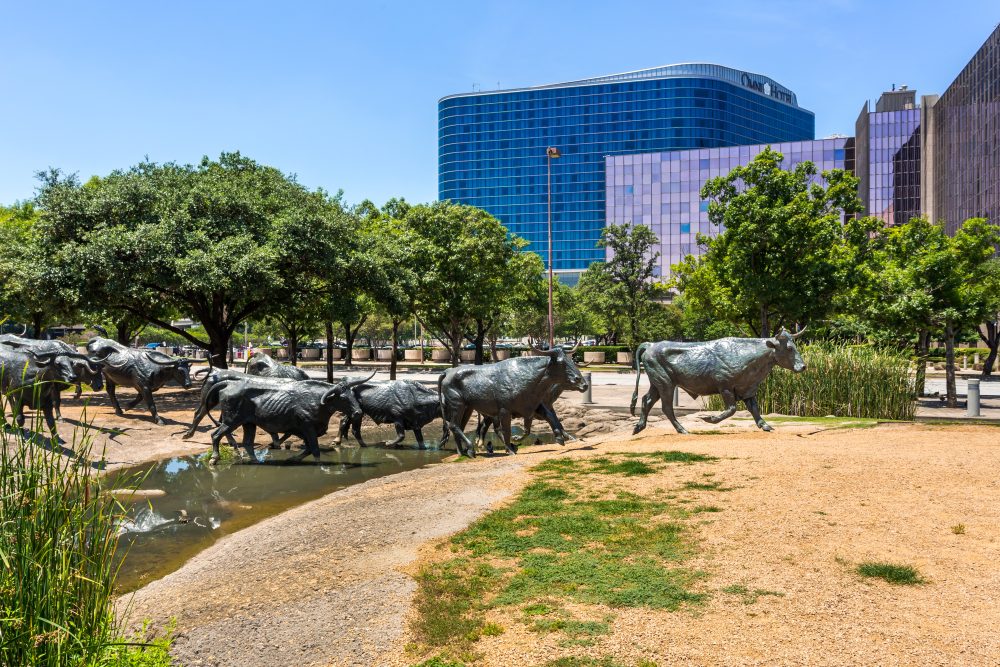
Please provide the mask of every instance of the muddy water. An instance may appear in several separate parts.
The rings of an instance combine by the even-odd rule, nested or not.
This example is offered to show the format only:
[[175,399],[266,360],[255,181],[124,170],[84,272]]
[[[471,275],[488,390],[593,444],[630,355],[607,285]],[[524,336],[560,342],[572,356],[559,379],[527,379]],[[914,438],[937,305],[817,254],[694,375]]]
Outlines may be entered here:
[[[190,558],[222,537],[293,507],[342,488],[368,480],[417,468],[439,461],[454,451],[418,450],[413,443],[404,442],[402,448],[366,447],[349,447],[323,452],[319,464],[309,458],[297,463],[290,460],[299,450],[257,451],[261,465],[237,462],[213,467],[197,457],[180,457],[122,472],[128,474],[149,471],[139,489],[157,494],[136,500],[127,521],[122,525],[121,550],[128,549],[119,578],[119,590],[126,593],[177,569]],[[371,434],[372,442],[391,434],[391,429],[384,435],[375,429]]]

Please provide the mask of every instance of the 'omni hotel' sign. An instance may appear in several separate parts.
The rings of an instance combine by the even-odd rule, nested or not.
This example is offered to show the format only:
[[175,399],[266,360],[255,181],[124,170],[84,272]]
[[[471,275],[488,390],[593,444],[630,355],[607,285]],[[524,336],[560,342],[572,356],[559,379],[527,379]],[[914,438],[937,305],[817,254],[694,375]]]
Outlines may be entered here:
[[782,89],[776,85],[773,85],[769,82],[756,80],[746,73],[742,73],[741,82],[744,86],[748,88],[787,103],[793,103],[792,95],[789,91]]

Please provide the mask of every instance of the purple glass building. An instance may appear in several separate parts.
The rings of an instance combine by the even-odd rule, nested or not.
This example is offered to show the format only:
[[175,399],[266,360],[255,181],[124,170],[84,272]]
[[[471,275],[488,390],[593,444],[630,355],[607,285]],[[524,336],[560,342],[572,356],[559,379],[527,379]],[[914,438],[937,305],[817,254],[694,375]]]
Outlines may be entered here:
[[783,168],[791,168],[802,161],[812,161],[820,172],[834,168],[853,169],[853,141],[845,137],[816,140],[613,156],[605,157],[606,193],[606,219],[609,224],[642,224],[651,228],[660,240],[660,257],[657,275],[667,277],[671,267],[689,254],[698,255],[702,250],[697,243],[697,234],[717,235],[720,230],[708,220],[708,202],[701,199],[700,190],[708,179],[727,174],[734,167],[747,164],[769,145],[784,156]]

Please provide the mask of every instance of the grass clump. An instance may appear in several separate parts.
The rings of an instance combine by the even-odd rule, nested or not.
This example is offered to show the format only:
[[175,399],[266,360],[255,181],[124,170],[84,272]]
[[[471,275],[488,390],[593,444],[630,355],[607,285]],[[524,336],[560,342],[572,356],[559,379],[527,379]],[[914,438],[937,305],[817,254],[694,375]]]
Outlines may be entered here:
[[465,558],[458,558],[423,569],[417,576],[419,587],[415,602],[418,615],[413,628],[416,637],[426,645],[436,647],[464,645],[479,638],[468,636],[470,632],[481,631],[485,607],[482,602],[485,594],[494,587],[499,574],[496,569],[485,563],[472,561]]
[[760,597],[767,596],[784,597],[784,593],[776,591],[772,591],[764,589],[751,589],[742,584],[735,584],[723,588],[721,592],[741,597],[743,605],[751,605],[756,603]]
[[721,483],[717,481],[697,482],[689,481],[684,483],[683,487],[685,490],[714,491],[723,492],[733,490],[729,487],[723,487]]
[[[0,665],[29,665],[41,667],[108,667],[141,665],[156,667],[170,665],[168,636],[155,640],[149,639],[145,628],[138,637],[126,637],[114,610],[114,590],[121,557],[117,554],[119,525],[126,515],[126,507],[118,498],[126,498],[139,482],[139,478],[101,478],[98,473],[103,455],[95,458],[90,427],[76,427],[66,447],[48,447],[41,439],[18,428],[0,429],[0,629]],[[6,422],[8,396],[0,396],[0,410]],[[42,424],[36,415],[30,430],[41,434]]]
[[641,660],[633,665],[629,665],[620,662],[609,656],[604,656],[599,658],[570,656],[556,659],[544,663],[543,667],[657,667],[656,663],[648,660]]
[[717,461],[718,457],[702,454],[692,453],[674,450],[669,451],[649,452],[645,453],[641,452],[627,452],[622,455],[631,458],[646,458],[665,463],[680,463],[687,464],[713,462]]
[[417,664],[413,667],[466,667],[464,663],[455,661],[443,656],[439,655]]
[[[793,373],[780,368],[772,371],[760,388],[757,394],[761,412],[810,417],[833,416],[911,421],[916,410],[916,394],[914,380],[910,373],[911,363],[907,355],[896,351],[869,346],[817,343],[801,348],[801,354],[808,367],[804,373]],[[707,401],[708,410],[722,410],[722,401],[717,395]]]
[[916,585],[926,583],[916,568],[908,565],[901,565],[884,562],[867,561],[858,565],[855,570],[858,575],[868,578],[878,578],[895,585]]
[[956,535],[964,535],[966,531],[964,523],[960,523],[951,527],[951,532]]
[[624,476],[641,476],[656,473],[657,469],[646,463],[638,460],[630,459],[619,461],[611,461],[607,459],[601,459],[599,463],[595,461],[591,471],[601,474],[620,474]]

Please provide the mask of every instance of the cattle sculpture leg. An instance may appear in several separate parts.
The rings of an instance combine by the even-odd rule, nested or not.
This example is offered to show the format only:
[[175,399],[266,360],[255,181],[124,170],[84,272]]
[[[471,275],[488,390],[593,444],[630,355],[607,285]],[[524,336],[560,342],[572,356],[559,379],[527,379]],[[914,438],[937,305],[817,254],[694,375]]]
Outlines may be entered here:
[[362,437],[361,428],[363,417],[362,415],[357,415],[349,418],[349,422],[351,427],[351,431],[361,447],[367,447],[367,444]]
[[405,436],[405,430],[404,426],[402,422],[395,422],[394,425],[397,434],[395,439],[391,441],[386,443],[386,446],[391,447],[396,447],[404,440]]
[[116,395],[116,383],[109,378],[105,378],[105,387],[108,394],[114,407],[116,415],[123,416],[124,413]]
[[745,404],[753,417],[758,427],[765,431],[769,432],[773,430],[771,426],[763,419],[760,413],[759,407],[756,395],[755,395],[745,399]]
[[209,460],[210,465],[216,465],[218,462],[220,457],[219,444],[222,437],[231,434],[240,424],[231,425],[222,423],[213,432],[211,436],[211,440],[213,452]]
[[445,419],[449,432],[455,437],[457,450],[460,454],[475,457],[476,453],[474,444],[465,436],[464,431],[472,415],[473,410],[462,405],[461,410],[457,409],[453,409],[451,415],[446,415]]
[[318,442],[318,437],[314,430],[310,428],[304,428],[301,435],[305,443],[305,449],[293,458],[293,460],[300,461],[304,459],[308,454],[312,454],[318,462],[320,459],[320,452]]
[[145,386],[141,391],[141,397],[144,398],[148,408],[156,424],[161,425],[165,425],[166,423],[158,414],[154,401],[152,390]]
[[710,415],[701,418],[708,423],[716,424],[732,416],[736,411],[738,406],[736,398],[734,394],[731,390],[723,390],[719,393],[726,407],[722,412],[716,415]]
[[256,464],[259,462],[256,456],[254,445],[257,426],[251,423],[243,424],[243,440],[242,445],[249,458],[249,463]]
[[422,450],[426,448],[421,428],[413,428],[414,435],[417,443],[418,448]]
[[650,388],[647,393],[643,396],[639,420],[633,430],[633,435],[637,434],[646,428],[649,413],[653,406],[660,397],[659,391],[655,385],[651,383]]

